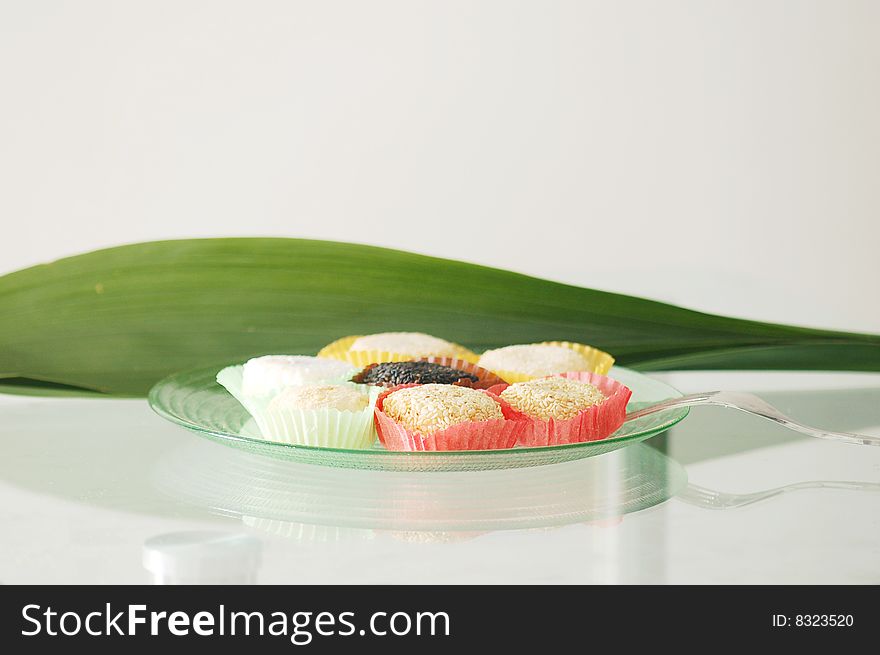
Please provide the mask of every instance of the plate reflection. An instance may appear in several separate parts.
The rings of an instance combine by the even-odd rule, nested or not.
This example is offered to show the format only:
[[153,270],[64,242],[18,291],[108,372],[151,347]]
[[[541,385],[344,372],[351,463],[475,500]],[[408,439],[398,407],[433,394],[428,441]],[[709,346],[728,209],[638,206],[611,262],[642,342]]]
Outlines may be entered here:
[[556,526],[612,519],[656,505],[679,493],[688,483],[682,466],[649,446],[638,444],[601,456],[543,467],[474,472],[400,472],[339,469],[282,461],[227,448],[207,441],[190,441],[158,461],[152,479],[158,489],[178,500],[218,513],[241,518],[245,523],[260,530],[304,540],[335,539],[339,531],[306,527],[329,526],[343,530],[348,537],[370,538],[360,531],[385,530],[407,533],[479,532]]

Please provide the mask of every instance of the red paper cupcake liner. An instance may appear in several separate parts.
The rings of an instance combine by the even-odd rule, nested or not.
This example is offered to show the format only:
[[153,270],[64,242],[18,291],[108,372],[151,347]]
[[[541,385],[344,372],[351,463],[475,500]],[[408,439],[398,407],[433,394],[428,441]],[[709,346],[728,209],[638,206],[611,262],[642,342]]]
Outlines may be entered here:
[[[632,394],[631,390],[622,384],[608,377],[594,373],[584,372],[569,372],[553,376],[572,379],[591,384],[598,388],[606,397],[603,402],[586,409],[569,419],[563,420],[544,420],[528,417],[529,425],[520,435],[518,445],[529,447],[549,446],[600,440],[609,437],[624,423],[627,404]],[[487,392],[498,395],[510,385],[504,384],[492,386]]]
[[383,391],[376,400],[375,415],[375,422],[380,441],[388,450],[399,451],[445,451],[509,449],[515,446],[531,423],[527,417],[513,409],[506,401],[484,390],[479,390],[493,398],[500,406],[504,419],[462,423],[430,434],[422,434],[408,430],[385,414],[383,410],[385,397],[396,391],[406,388],[421,385],[407,384],[394,387]]
[[432,357],[426,357],[419,360],[439,364],[477,376],[478,380],[475,384],[469,380],[465,379],[455,383],[455,385],[468,387],[477,389],[486,390],[493,386],[504,383],[504,380],[494,373],[471,362],[459,358],[434,356]]

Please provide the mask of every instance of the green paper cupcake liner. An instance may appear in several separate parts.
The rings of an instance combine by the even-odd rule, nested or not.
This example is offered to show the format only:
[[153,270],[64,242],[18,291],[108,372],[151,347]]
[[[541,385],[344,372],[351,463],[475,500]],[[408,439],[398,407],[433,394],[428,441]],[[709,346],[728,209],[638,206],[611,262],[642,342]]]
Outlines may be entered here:
[[375,443],[377,436],[374,421],[374,409],[377,397],[382,390],[377,387],[367,387],[351,384],[369,393],[369,401],[364,410],[356,411],[328,409],[316,410],[298,410],[290,408],[269,408],[271,401],[277,394],[260,397],[247,396],[242,391],[242,365],[223,368],[217,375],[217,380],[248,412],[254,419],[263,438],[270,441],[300,445],[347,449],[368,449]]

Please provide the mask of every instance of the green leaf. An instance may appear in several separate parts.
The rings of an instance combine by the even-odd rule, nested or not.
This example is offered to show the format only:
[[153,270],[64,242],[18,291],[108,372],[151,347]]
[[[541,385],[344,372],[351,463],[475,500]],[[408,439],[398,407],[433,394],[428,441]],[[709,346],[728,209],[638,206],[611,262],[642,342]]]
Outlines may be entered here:
[[223,365],[265,353],[311,353],[340,336],[393,330],[424,331],[479,350],[508,344],[552,340],[571,340],[591,344],[614,354],[619,363],[645,370],[707,368],[814,369],[880,371],[880,337],[776,325],[709,315],[643,299],[571,286],[493,268],[356,244],[292,239],[244,239],[238,238],[150,242],[98,251],[19,271],[0,278],[0,391],[47,394],[93,393],[143,396],[154,382],[172,372],[197,366]]

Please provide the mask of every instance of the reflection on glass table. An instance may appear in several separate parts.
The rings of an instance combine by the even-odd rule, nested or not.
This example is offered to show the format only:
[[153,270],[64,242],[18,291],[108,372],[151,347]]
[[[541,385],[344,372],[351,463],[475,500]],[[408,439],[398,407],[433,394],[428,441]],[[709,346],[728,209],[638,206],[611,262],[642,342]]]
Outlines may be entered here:
[[788,493],[810,490],[825,489],[864,492],[875,492],[880,491],[880,483],[868,482],[829,481],[816,480],[799,482],[779,487],[748,493],[730,493],[708,489],[691,483],[677,496],[680,500],[705,509],[732,509],[742,507]]
[[[229,538],[259,543],[259,560],[232,553],[257,582],[412,582],[880,582],[876,555],[880,546],[880,449],[805,439],[769,423],[721,409],[696,408],[682,424],[648,442],[594,458],[550,466],[501,471],[420,473],[334,469],[279,461],[224,448],[160,420],[141,401],[69,400],[0,397],[0,484],[4,558],[0,559],[0,580],[7,582],[146,582],[156,576],[143,568],[144,548],[191,532],[209,533],[203,555],[199,539],[188,538],[174,575],[202,577],[208,569],[185,570]],[[725,386],[755,391],[794,418],[825,428],[880,435],[880,376],[781,375],[775,389],[772,374],[669,375],[671,384],[686,391]]]
[[552,526],[611,518],[657,505],[680,492],[687,483],[683,467],[654,449],[640,444],[605,455],[551,466],[479,472],[389,472],[340,469],[281,461],[201,442],[192,442],[175,450],[158,463],[154,480],[157,488],[172,497],[219,513],[246,518],[372,529],[445,531],[502,530]]
[[217,531],[187,531],[158,535],[147,540],[143,548],[143,566],[152,576],[154,584],[166,585],[181,584],[251,584],[256,582],[261,560],[261,542],[256,538],[243,534],[228,533]]

